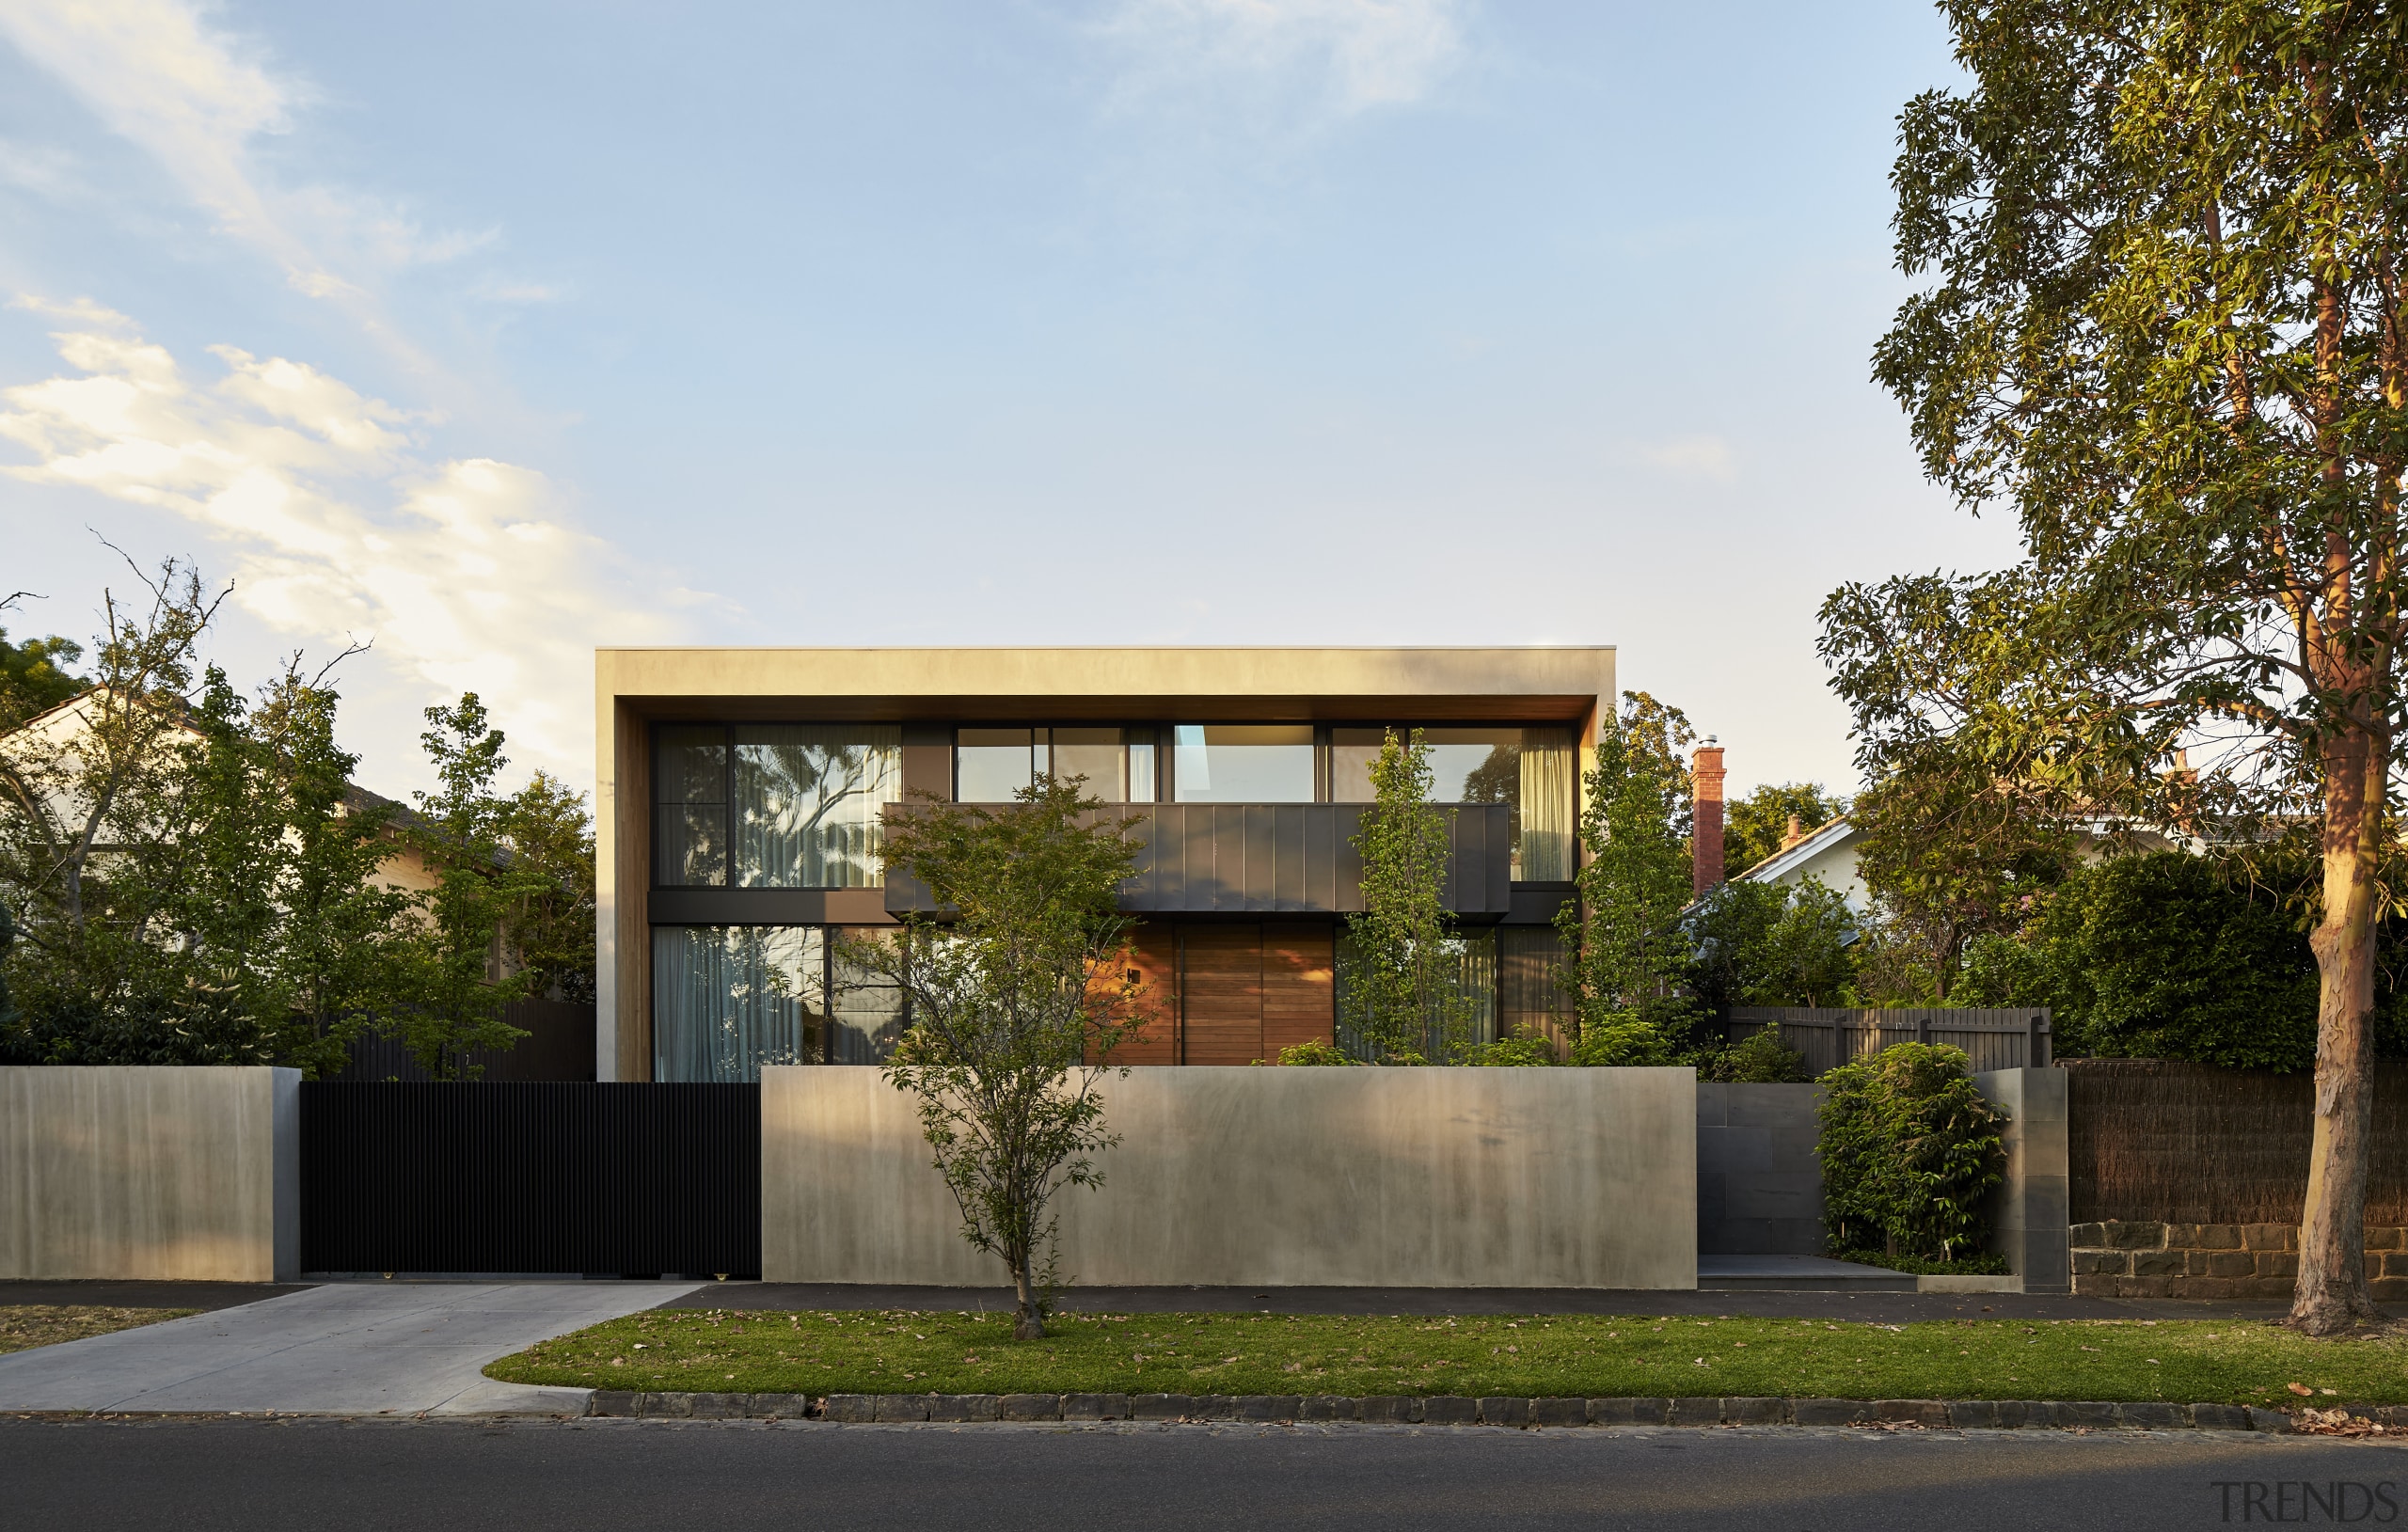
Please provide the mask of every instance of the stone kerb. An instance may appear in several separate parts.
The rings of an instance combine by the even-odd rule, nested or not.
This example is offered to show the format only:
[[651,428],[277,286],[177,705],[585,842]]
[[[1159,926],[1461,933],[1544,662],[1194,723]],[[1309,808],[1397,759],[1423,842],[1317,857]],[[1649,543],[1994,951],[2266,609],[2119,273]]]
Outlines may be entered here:
[[[597,1391],[588,1409],[594,1416],[679,1419],[810,1419],[854,1424],[1107,1422],[1283,1425],[1346,1422],[1373,1424],[1525,1429],[1613,1428],[1856,1427],[1876,1429],[2184,1429],[2289,1431],[2290,1417],[2276,1412],[2212,1403],[1745,1398],[1597,1398],[1101,1395],[753,1395]],[[2408,1430],[2408,1407],[2350,1406],[2345,1411],[2384,1429]]]

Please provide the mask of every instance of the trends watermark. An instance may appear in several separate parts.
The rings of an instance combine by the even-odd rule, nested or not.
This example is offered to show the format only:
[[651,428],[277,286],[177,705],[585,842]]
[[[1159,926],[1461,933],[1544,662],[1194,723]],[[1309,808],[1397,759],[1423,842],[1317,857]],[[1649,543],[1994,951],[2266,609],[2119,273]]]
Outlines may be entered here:
[[2221,1521],[2227,1523],[2297,1523],[2315,1522],[2387,1524],[2400,1520],[2401,1496],[2394,1481],[2351,1481],[2235,1480],[2210,1482],[2220,1496]]

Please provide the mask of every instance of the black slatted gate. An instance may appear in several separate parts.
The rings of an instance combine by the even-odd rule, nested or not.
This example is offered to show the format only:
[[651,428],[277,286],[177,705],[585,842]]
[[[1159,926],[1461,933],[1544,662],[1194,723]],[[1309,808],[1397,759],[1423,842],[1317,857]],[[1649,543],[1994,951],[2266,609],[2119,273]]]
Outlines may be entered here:
[[760,1088],[757,1084],[512,1082],[420,1083],[320,1082],[299,1088],[303,1266],[310,1272],[753,1276],[760,1274]]

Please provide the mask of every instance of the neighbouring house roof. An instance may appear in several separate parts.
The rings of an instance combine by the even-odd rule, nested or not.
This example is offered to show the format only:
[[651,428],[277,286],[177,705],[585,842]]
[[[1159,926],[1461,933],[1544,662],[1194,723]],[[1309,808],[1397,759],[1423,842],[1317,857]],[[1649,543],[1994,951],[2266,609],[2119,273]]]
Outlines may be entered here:
[[1854,842],[1861,833],[1844,814],[1806,833],[1802,838],[1736,875],[1739,879],[1761,882],[1780,882],[1801,873],[1811,863]]

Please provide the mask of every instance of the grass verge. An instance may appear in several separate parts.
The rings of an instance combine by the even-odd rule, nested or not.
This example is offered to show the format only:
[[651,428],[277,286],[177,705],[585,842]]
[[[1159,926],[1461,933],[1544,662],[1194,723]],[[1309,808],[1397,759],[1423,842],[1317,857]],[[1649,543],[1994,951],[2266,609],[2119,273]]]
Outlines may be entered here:
[[119,1308],[87,1305],[0,1305],[0,1354],[106,1334],[186,1316],[200,1311],[192,1309]]
[[489,1366],[489,1377],[525,1383],[642,1390],[783,1393],[1123,1393],[2034,1398],[2273,1404],[2296,1401],[2295,1383],[2318,1398],[2366,1403],[2408,1402],[2408,1338],[2313,1341],[2262,1321],[1956,1320],[1890,1325],[1788,1319],[1560,1316],[1424,1318],[1158,1314],[1059,1316],[1045,1341],[1013,1342],[1006,1317],[941,1312],[801,1312],[654,1309],[548,1341]]

